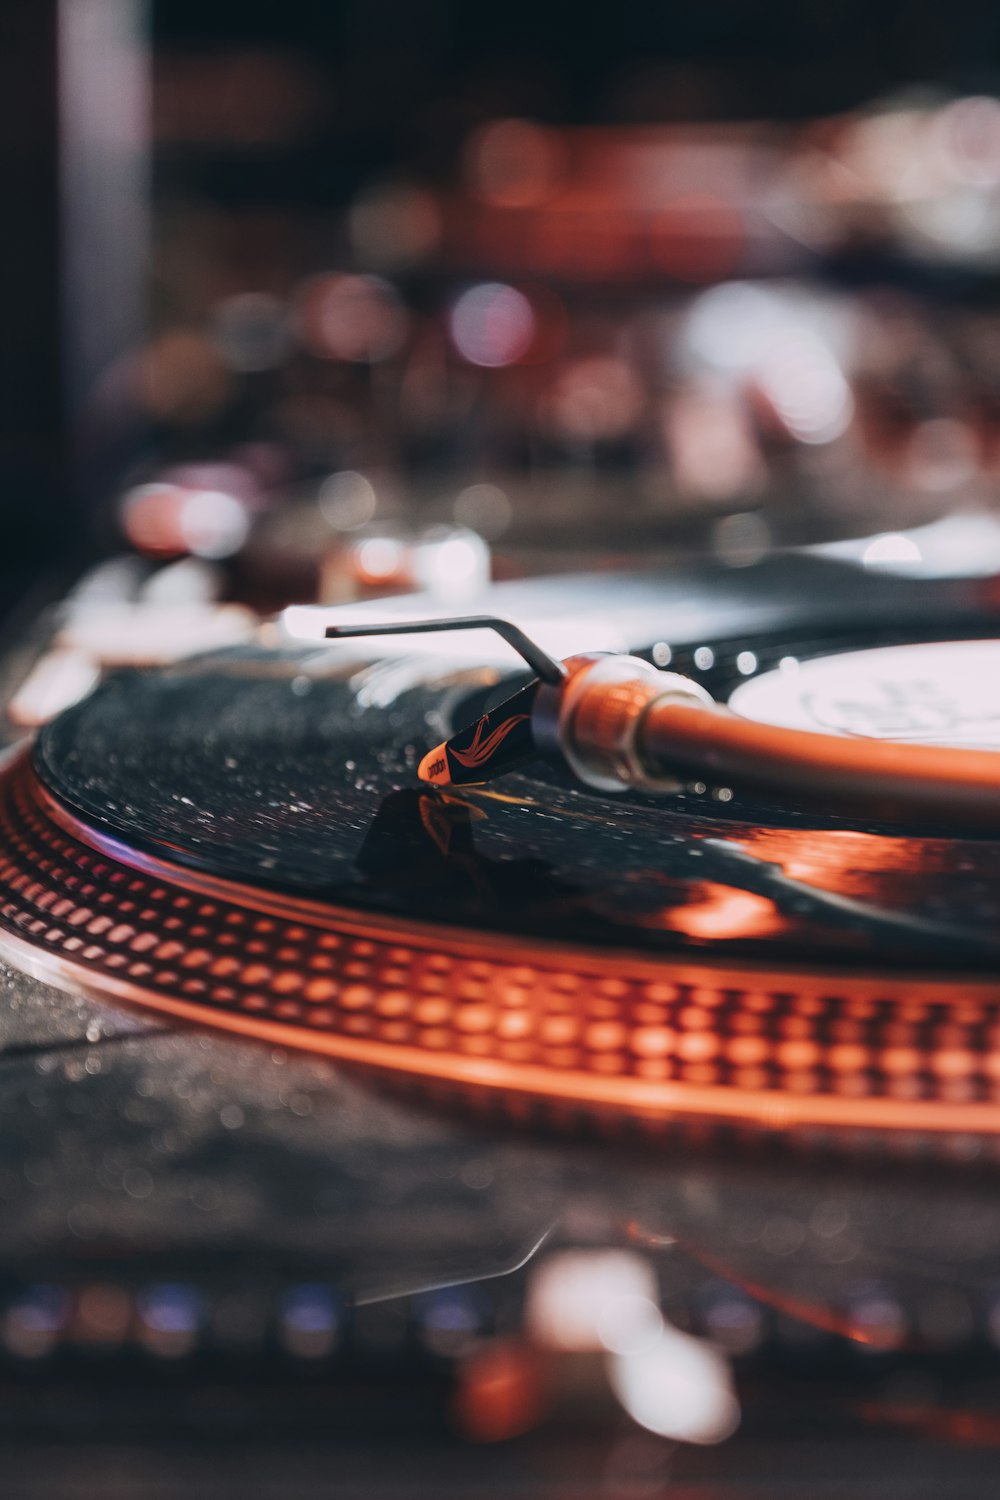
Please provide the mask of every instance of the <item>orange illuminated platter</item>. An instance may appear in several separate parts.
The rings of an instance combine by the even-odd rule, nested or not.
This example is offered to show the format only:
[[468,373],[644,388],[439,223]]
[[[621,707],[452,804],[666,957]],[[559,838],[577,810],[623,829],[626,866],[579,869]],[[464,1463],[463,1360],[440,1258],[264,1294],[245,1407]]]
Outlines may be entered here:
[[[653,1132],[677,1124],[765,1128],[812,1142],[887,1139],[900,1149],[1000,1136],[1000,838],[989,828],[877,820],[840,805],[746,790],[693,769],[670,796],[592,791],[562,768],[529,761],[486,784],[423,784],[417,768],[435,744],[472,725],[471,757],[484,751],[474,728],[531,677],[505,645],[480,638],[322,641],[320,633],[224,648],[157,670],[116,669],[0,769],[0,950],[7,962],[64,989],[265,1042],[323,1053],[437,1099],[552,1125],[610,1121]],[[783,599],[790,563],[767,584],[747,570],[714,579],[710,591],[652,576],[499,585],[488,604],[537,629],[556,658],[581,648],[629,649],[698,681],[748,726],[819,730],[839,742],[900,738],[996,753],[998,644],[980,622],[934,627],[922,594],[910,607],[913,622],[871,629],[852,605],[849,634],[803,633],[807,607],[831,609],[831,583],[797,583],[795,610]],[[870,607],[886,611],[884,579]],[[757,631],[722,629],[750,617]]]
[[[60,987],[278,1045],[315,1051],[507,1117],[574,1124],[597,1118],[657,1129],[693,1121],[801,1133],[816,1141],[874,1132],[911,1142],[1000,1134],[1000,841],[987,832],[891,826],[764,801],[694,778],[670,798],[593,793],[562,772],[531,764],[485,787],[426,788],[415,773],[428,748],[524,681],[446,657],[378,655],[349,646],[227,649],[159,671],[120,671],[50,724],[0,772],[0,950],[8,962]],[[745,640],[712,649],[714,697],[732,696],[747,719],[776,717],[772,699],[787,645],[758,646],[749,672]],[[869,700],[830,689],[821,712],[860,713]],[[923,701],[909,703],[911,717],[944,711]]]

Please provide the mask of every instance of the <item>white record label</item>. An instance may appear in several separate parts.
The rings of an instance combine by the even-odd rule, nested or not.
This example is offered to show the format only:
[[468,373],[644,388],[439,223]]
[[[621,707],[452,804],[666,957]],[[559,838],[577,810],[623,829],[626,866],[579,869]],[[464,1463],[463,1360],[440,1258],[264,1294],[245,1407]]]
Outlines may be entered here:
[[861,737],[961,747],[1000,749],[1000,639],[903,645],[838,654],[801,662],[786,659],[779,669],[764,673],[738,687],[729,700],[729,708],[744,717],[782,727]]

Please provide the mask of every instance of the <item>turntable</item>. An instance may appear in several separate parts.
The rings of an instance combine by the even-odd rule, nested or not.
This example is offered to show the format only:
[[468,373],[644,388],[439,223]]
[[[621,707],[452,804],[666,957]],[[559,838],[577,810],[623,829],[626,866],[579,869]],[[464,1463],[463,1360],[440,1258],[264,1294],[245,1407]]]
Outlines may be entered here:
[[[208,1343],[232,1276],[293,1264],[325,1360],[348,1324],[363,1345],[366,1307],[412,1305],[427,1322],[429,1293],[477,1285],[463,1308],[471,1341],[531,1325],[531,1278],[555,1250],[648,1257],[679,1326],[726,1344],[719,1298],[757,1328],[742,1354],[772,1353],[789,1325],[917,1362],[970,1349],[992,1379],[998,1218],[992,1177],[1000,1128],[1000,834],[984,808],[870,798],[858,812],[843,789],[761,788],[677,762],[666,786],[604,791],[528,748],[499,776],[426,780],[428,751],[466,730],[482,747],[504,702],[531,689],[532,675],[501,642],[470,634],[324,640],[330,623],[362,631],[378,620],[369,612],[291,611],[255,641],[151,671],[121,670],[7,756],[0,783],[0,946],[5,962],[1,1255],[13,1278],[6,1321],[23,1364],[35,1325],[46,1351],[79,1337],[81,1275],[116,1276],[137,1308],[109,1338],[161,1347],[173,1320]],[[587,650],[631,652],[744,716],[801,733],[806,713],[827,733],[996,753],[995,628],[983,586],[878,580],[821,559],[785,558],[737,571],[575,578],[495,587],[484,606],[519,623],[556,660]],[[200,1290],[151,1317],[148,1285],[161,1288],[185,1265]],[[74,1289],[69,1302],[39,1302],[39,1283]],[[405,599],[394,606],[398,626],[419,610]],[[299,1337],[286,1297],[282,1338]]]
[[[594,584],[603,629],[630,607],[629,629],[646,629],[649,666],[622,652],[593,658],[622,702],[621,664],[634,663],[655,694],[686,694],[676,724],[705,715],[710,689],[738,707],[732,723],[753,724],[760,704],[774,717],[813,718],[804,740],[834,747],[805,803],[782,763],[787,792],[749,793],[687,763],[664,786],[626,766],[627,796],[604,769],[591,789],[567,766],[547,768],[526,733],[533,685],[495,667],[464,667],[434,654],[435,631],[408,657],[398,652],[415,627],[401,618],[384,656],[363,640],[212,653],[161,673],[123,672],[43,730],[31,751],[15,756],[4,777],[3,944],[11,961],[78,991],[418,1080],[432,1090],[466,1089],[501,1111],[596,1111],[674,1123],[690,1117],[770,1126],[995,1132],[998,841],[988,826],[990,785],[972,784],[971,800],[898,808],[903,775],[852,818],[849,752],[909,741],[996,737],[996,652],[990,640],[968,641],[958,620],[930,628],[958,639],[917,645],[927,626],[882,623],[818,640],[808,625],[684,641],[651,579]],[[427,748],[472,720],[476,753]],[[937,763],[993,766],[993,751],[961,747]],[[533,590],[571,625],[556,585]],[[892,639],[903,643],[857,652],[859,638]],[[841,739],[814,732],[839,713]],[[531,608],[530,584],[512,602]],[[671,654],[669,675],[650,663]]]

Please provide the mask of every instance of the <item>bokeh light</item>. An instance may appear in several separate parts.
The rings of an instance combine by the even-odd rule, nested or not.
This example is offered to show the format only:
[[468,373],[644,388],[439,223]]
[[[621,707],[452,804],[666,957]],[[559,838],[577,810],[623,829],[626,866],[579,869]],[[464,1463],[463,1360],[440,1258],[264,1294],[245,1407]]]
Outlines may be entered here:
[[122,525],[131,544],[144,555],[159,559],[191,554],[197,557],[216,560],[231,556],[241,548],[249,533],[250,519],[245,505],[239,497],[223,490],[195,488],[172,482],[156,482],[131,488],[123,497],[121,503]]
[[472,193],[488,203],[505,208],[526,208],[544,203],[558,189],[565,166],[565,150],[560,135],[523,118],[489,122],[472,136],[466,149],[466,174]]
[[919,546],[912,538],[896,533],[888,533],[875,538],[864,548],[863,561],[866,567],[873,568],[889,567],[894,572],[901,565],[918,565],[921,561],[921,554]]
[[202,1301],[196,1288],[186,1283],[165,1283],[151,1285],[139,1294],[136,1306],[139,1343],[158,1358],[176,1359],[190,1354],[196,1346],[204,1313]]
[[412,555],[412,570],[414,582],[443,603],[458,605],[476,598],[490,580],[490,553],[485,541],[476,532],[463,528],[442,526],[428,531],[415,542]]
[[511,524],[513,513],[512,505],[506,493],[496,485],[488,483],[477,483],[464,488],[455,499],[453,510],[456,522],[478,533],[488,540],[494,540],[503,534]]
[[1000,184],[1000,100],[986,96],[972,96],[955,99],[941,110],[937,120],[935,133],[947,170],[960,182],[979,187],[992,188]]
[[711,289],[697,298],[683,325],[682,348],[692,369],[706,369],[763,397],[774,416],[794,439],[807,445],[827,443],[844,434],[854,417],[854,399],[842,366],[842,350],[849,341],[850,331],[820,299],[808,297],[796,289],[763,287],[745,282],[730,282]]
[[642,1427],[657,1435],[696,1444],[716,1444],[731,1436],[739,1424],[740,1412],[725,1357],[708,1343],[678,1330],[663,1322],[656,1337],[649,1332],[636,1348],[609,1356],[609,1375],[614,1389],[626,1412]]
[[620,356],[606,355],[580,359],[569,363],[562,368],[548,397],[547,410],[551,425],[565,437],[575,442],[592,443],[621,437],[638,418],[645,402],[645,395],[636,373],[627,361]]
[[425,260],[437,248],[441,233],[441,215],[434,198],[429,191],[414,184],[391,183],[373,187],[357,199],[350,211],[349,222],[352,241],[360,261],[381,271],[395,272]]
[[322,358],[358,363],[378,363],[398,352],[407,337],[409,317],[394,287],[383,278],[371,275],[339,275],[317,276],[303,288],[299,296],[298,319],[301,336],[309,350]]
[[321,513],[330,526],[337,530],[348,531],[357,529],[369,523],[376,516],[377,498],[374,486],[365,475],[353,470],[347,470],[332,474],[324,480],[319,490],[318,503]]
[[529,351],[535,335],[535,318],[529,299],[517,288],[498,282],[487,282],[468,288],[457,300],[451,309],[449,323],[452,340],[459,354],[471,364],[486,368],[499,368],[514,364]]
[[275,368],[287,357],[291,344],[291,334],[286,307],[280,299],[265,293],[246,292],[224,299],[215,308],[212,321],[216,346],[228,368],[241,373],[252,373]]
[[406,547],[400,539],[390,535],[368,536],[356,544],[353,554],[358,580],[365,585],[382,587],[404,585],[409,582]]
[[548,1257],[535,1268],[529,1284],[526,1317],[530,1336],[543,1348],[570,1353],[596,1352],[609,1347],[607,1340],[615,1325],[614,1309],[639,1308],[640,1318],[648,1324],[651,1311],[657,1333],[659,1329],[659,1314],[655,1304],[658,1292],[655,1274],[647,1259],[630,1252],[614,1250],[566,1250]]
[[853,417],[854,405],[849,386],[831,352],[814,334],[804,329],[794,329],[776,336],[770,343],[756,372],[759,386],[793,437],[806,444],[830,443],[845,432]]
[[762,486],[766,476],[763,457],[754,436],[746,404],[725,383],[696,381],[673,394],[666,402],[663,417],[664,437],[676,484],[681,493],[700,499],[715,501],[753,492]]

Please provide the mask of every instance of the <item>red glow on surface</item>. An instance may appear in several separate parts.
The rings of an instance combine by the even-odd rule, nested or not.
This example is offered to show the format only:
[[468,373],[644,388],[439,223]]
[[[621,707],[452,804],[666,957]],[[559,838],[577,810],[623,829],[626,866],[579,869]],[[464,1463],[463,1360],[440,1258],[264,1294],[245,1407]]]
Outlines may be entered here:
[[473,1354],[461,1369],[453,1410],[455,1418],[463,1434],[474,1441],[495,1442],[525,1433],[537,1424],[544,1412],[541,1358],[529,1346],[510,1340],[493,1343]]
[[705,898],[693,904],[668,909],[663,924],[692,937],[705,940],[718,940],[760,936],[782,930],[783,922],[770,899],[747,892],[737,891],[723,886],[707,885]]

